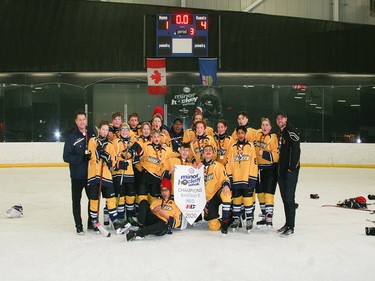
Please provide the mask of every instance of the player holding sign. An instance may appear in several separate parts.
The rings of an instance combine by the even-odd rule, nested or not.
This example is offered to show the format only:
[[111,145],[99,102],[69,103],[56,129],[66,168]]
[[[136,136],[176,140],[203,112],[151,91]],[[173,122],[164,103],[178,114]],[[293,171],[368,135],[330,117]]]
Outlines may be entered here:
[[254,192],[257,181],[258,168],[255,149],[253,145],[245,139],[247,130],[245,126],[238,126],[236,129],[238,139],[236,143],[231,146],[228,157],[228,162],[226,166],[227,172],[232,184],[233,196],[233,221],[231,225],[231,228],[235,229],[239,227],[241,211],[241,205],[244,205],[246,216],[246,228],[248,232],[252,229],[253,223],[255,202],[254,201]]
[[[203,158],[204,173],[206,196],[205,218],[208,222],[209,229],[213,231],[219,230],[221,227],[221,231],[224,235],[228,233],[228,226],[230,213],[231,197],[231,192],[229,179],[226,173],[223,165],[218,162],[213,160],[214,156],[214,148],[210,145],[206,145],[203,150]],[[218,209],[222,203],[222,221],[220,226],[219,215]]]

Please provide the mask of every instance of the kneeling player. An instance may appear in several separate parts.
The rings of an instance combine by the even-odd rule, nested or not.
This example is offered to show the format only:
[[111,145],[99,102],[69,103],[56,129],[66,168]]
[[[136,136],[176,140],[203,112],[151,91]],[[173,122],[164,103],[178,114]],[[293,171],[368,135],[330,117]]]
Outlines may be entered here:
[[[206,145],[203,150],[203,159],[205,184],[206,196],[205,218],[208,222],[209,230],[215,231],[221,229],[222,234],[227,234],[228,228],[231,200],[231,192],[229,179],[226,174],[224,167],[221,163],[213,160],[214,156],[214,148],[210,145]],[[219,222],[219,207],[222,203],[222,223]]]
[[255,150],[253,145],[245,139],[246,133],[246,126],[238,126],[236,129],[238,139],[236,143],[232,145],[229,151],[228,160],[226,167],[228,175],[231,180],[233,193],[233,220],[231,227],[234,229],[238,228],[240,223],[241,207],[243,203],[246,215],[246,228],[248,232],[252,229],[253,223],[255,202],[254,204],[254,192],[257,180],[258,167]]
[[181,222],[181,212],[177,206],[171,198],[170,199],[172,189],[170,180],[164,178],[161,182],[160,189],[162,198],[154,200],[150,206],[146,200],[141,201],[139,211],[138,218],[139,226],[140,228],[136,231],[130,231],[126,236],[126,240],[128,241],[136,239],[142,239],[149,234],[153,234],[157,236],[161,236],[167,234],[172,234],[172,229],[180,226]]

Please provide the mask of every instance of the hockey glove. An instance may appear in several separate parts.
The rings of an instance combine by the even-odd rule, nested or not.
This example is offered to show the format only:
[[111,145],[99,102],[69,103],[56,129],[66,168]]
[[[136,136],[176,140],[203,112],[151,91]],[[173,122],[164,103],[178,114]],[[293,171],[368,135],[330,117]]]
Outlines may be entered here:
[[142,151],[142,148],[136,141],[131,148],[132,151],[138,155],[141,155]]
[[111,157],[109,153],[104,150],[100,150],[99,154],[100,158],[108,164],[111,159]]
[[117,164],[118,169],[121,170],[127,170],[129,163],[126,161],[119,161]]
[[85,151],[84,155],[83,156],[83,161],[86,162],[90,160],[92,155],[91,151]]

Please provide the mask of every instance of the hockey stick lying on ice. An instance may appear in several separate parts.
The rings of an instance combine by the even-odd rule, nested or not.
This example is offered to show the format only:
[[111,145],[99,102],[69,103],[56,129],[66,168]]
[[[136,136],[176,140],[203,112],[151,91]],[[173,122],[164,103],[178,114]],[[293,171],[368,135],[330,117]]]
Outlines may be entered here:
[[375,223],[375,221],[374,220],[366,219],[366,221],[370,222]]
[[322,207],[335,207],[344,209],[353,210],[363,211],[370,212],[370,214],[374,214],[375,212],[375,210],[364,209],[358,208],[359,209],[345,207],[337,205],[322,205]]
[[105,160],[101,159],[102,162],[101,167],[100,178],[98,194],[98,199],[97,220],[96,226],[99,230],[102,235],[106,237],[110,237],[112,235],[100,224],[99,219],[100,201],[101,198],[102,182],[103,177],[104,161]]

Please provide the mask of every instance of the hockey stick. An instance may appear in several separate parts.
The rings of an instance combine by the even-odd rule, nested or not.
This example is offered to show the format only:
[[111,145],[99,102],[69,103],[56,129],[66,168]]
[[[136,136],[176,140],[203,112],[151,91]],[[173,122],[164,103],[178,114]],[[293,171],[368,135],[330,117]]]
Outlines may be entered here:
[[102,235],[106,237],[110,237],[112,235],[100,224],[99,219],[100,201],[101,198],[102,182],[103,177],[104,161],[105,160],[101,159],[102,162],[101,167],[100,178],[98,194],[98,206],[97,213],[98,219],[96,225],[96,226],[99,230]]
[[353,208],[349,208],[337,205],[323,205],[320,207],[335,207],[345,209],[352,210],[363,211],[370,212],[370,214],[374,214],[375,212],[375,210],[363,209],[359,208],[357,209]]
[[374,220],[366,219],[367,222],[370,222],[375,223],[375,221]]

